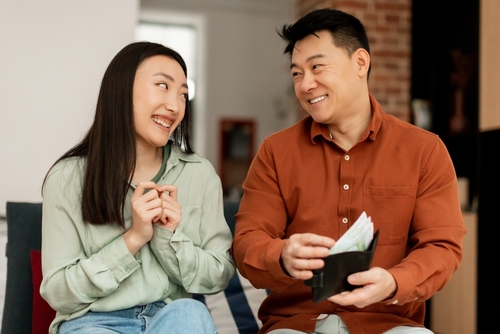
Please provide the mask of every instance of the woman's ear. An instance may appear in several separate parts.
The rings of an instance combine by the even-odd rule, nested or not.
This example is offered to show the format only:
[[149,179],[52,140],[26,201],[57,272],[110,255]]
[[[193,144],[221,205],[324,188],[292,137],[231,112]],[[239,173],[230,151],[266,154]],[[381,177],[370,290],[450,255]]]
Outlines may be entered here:
[[367,76],[370,65],[370,61],[371,61],[370,55],[365,49],[361,48],[360,48],[355,51],[353,56],[355,57],[357,66],[358,68],[358,75],[361,76]]

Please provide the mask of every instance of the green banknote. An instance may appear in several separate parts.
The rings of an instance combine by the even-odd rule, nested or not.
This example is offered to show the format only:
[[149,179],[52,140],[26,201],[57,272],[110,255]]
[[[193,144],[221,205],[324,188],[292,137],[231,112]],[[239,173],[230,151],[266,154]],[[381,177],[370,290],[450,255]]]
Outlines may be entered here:
[[340,237],[332,248],[331,248],[329,253],[332,254],[343,252],[352,251],[363,251],[367,248],[371,241],[373,237],[374,229],[373,224],[370,217],[365,212],[362,213],[353,225]]

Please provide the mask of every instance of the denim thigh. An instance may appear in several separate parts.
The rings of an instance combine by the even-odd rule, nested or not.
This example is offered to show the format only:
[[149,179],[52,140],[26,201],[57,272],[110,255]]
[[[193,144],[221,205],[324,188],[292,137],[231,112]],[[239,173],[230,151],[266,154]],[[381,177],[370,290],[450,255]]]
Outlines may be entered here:
[[197,300],[189,299],[180,299],[166,305],[164,302],[158,302],[126,309],[108,312],[89,312],[81,317],[63,322],[59,327],[58,334],[103,334],[120,333],[140,334],[145,333],[149,334],[164,333],[174,334],[181,333],[189,333],[212,334],[217,333],[209,312],[205,305]]

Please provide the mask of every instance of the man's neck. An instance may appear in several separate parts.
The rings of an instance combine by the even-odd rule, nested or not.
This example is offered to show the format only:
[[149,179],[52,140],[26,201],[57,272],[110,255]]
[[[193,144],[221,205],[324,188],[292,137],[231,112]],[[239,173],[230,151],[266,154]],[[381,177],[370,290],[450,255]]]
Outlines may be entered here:
[[346,151],[350,150],[359,140],[369,125],[372,117],[371,106],[368,100],[368,104],[367,104],[351,117],[338,124],[329,124],[328,127],[331,137],[335,143]]

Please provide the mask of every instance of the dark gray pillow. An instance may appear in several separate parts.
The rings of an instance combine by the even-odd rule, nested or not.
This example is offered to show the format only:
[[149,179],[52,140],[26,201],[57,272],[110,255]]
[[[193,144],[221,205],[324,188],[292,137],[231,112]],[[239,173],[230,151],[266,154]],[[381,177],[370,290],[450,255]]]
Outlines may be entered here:
[[40,250],[41,246],[42,203],[7,202],[6,207],[7,229],[7,243],[6,247],[7,263],[7,275],[5,296],[1,332],[2,334],[23,333],[32,333],[32,311],[33,295],[30,254],[30,250]]

